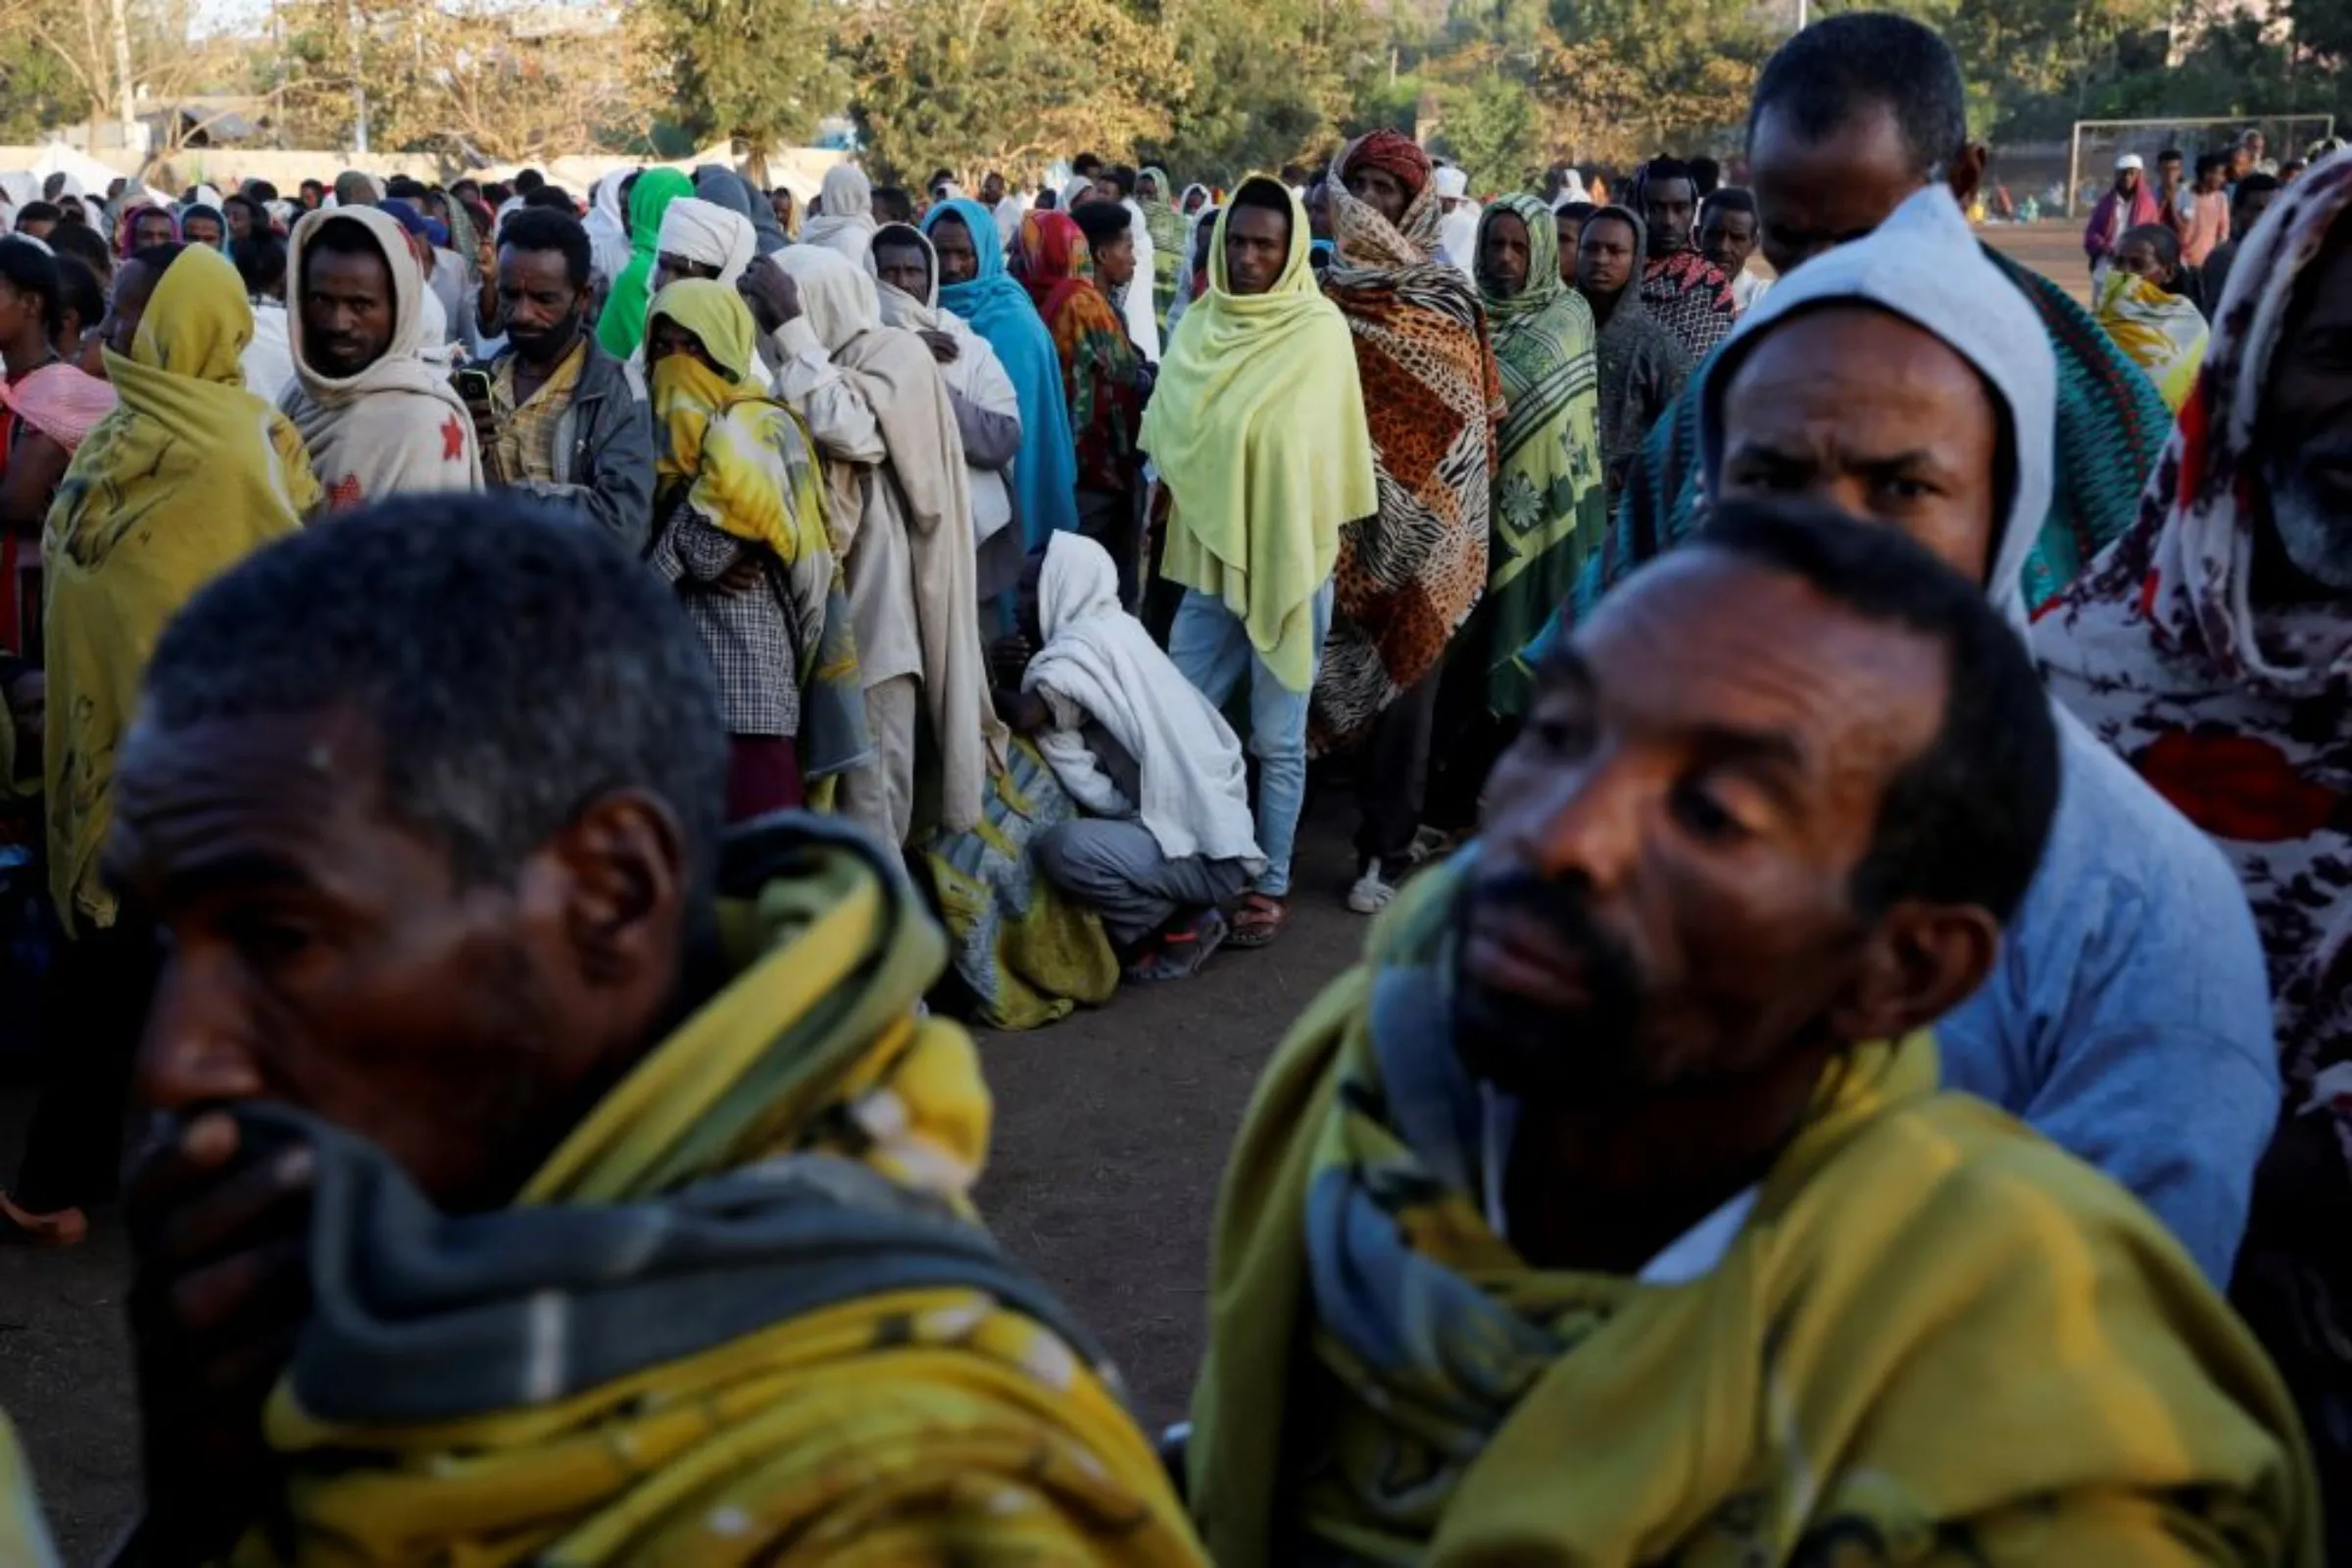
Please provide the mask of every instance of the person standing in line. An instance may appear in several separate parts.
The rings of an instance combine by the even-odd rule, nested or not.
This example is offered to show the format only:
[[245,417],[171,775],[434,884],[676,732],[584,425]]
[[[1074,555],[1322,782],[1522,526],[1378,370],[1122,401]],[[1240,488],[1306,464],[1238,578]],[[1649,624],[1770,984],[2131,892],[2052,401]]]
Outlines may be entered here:
[[804,678],[815,674],[834,571],[818,460],[805,427],[789,409],[766,396],[752,315],[732,284],[689,278],[663,287],[650,309],[647,356],[654,391],[654,417],[662,432],[650,564],[674,588],[710,656],[728,741],[726,820],[741,823],[803,805],[806,791],[799,748]]
[[[838,809],[886,844],[905,848],[919,837],[914,808],[936,782],[939,825],[956,834],[979,826],[991,779],[1003,761],[1003,732],[989,709],[989,684],[979,629],[973,522],[965,458],[949,390],[928,345],[912,332],[883,325],[872,274],[830,248],[803,244],[758,262],[749,275],[753,308],[788,354],[776,381],[778,396],[801,415],[826,464],[829,522],[844,567],[872,760],[844,773]],[[928,727],[930,741],[920,759],[929,776],[918,786],[918,733]]]
[[1210,250],[1208,291],[1187,314],[1144,420],[1140,441],[1160,473],[1169,508],[1162,574],[1185,590],[1169,635],[1168,654],[1189,681],[1220,708],[1246,680],[1250,695],[1249,746],[1261,764],[1255,811],[1258,843],[1268,862],[1234,913],[1234,946],[1262,947],[1278,938],[1288,918],[1293,850],[1305,788],[1308,708],[1327,631],[1341,530],[1377,513],[1379,498],[1353,344],[1345,317],[1319,290],[1309,264],[1309,220],[1298,197],[1273,179],[1245,179],[1220,216]]
[[1327,185],[1336,253],[1322,289],[1348,321],[1370,429],[1380,505],[1375,514],[1343,530],[1335,575],[1335,608],[1315,685],[1309,731],[1310,756],[1357,751],[1357,873],[1347,906],[1360,915],[1379,912],[1403,875],[1424,811],[1438,696],[1447,646],[1477,606],[1487,584],[1497,424],[1503,412],[1500,379],[1477,294],[1455,264],[1439,258],[1442,200],[1427,153],[1398,132],[1382,130],[1347,146],[1334,161]]
[[109,384],[68,362],[58,347],[66,297],[61,262],[28,240],[0,237],[0,360],[6,376],[0,383],[0,654],[39,654],[42,616],[39,563],[43,525],[62,478],[82,441],[117,404]]
[[976,593],[984,609],[1018,584],[1025,556],[1014,503],[1014,483],[1022,441],[1022,418],[1017,393],[991,344],[956,315],[940,307],[939,270],[931,242],[910,225],[886,225],[877,232],[870,258],[883,324],[915,332],[930,350],[949,390],[964,451],[973,512]]
[[2161,220],[2162,210],[2157,196],[2146,185],[2144,160],[2137,153],[2127,153],[2116,159],[2114,182],[2093,208],[2083,232],[2082,246],[2092,270],[2111,256],[2127,231]]
[[657,447],[645,379],[631,364],[612,357],[585,327],[594,288],[593,241],[579,220],[559,213],[527,209],[509,219],[499,240],[499,295],[506,331],[490,362],[490,400],[471,407],[481,450],[496,454],[501,485],[573,504],[631,548],[643,548],[650,539]]
[[1040,549],[1054,532],[1078,529],[1076,449],[1058,349],[1026,287],[1009,272],[995,223],[978,204],[960,199],[935,206],[922,226],[938,260],[940,304],[988,341],[1009,377],[1019,404],[1023,439],[1014,468],[1015,499],[1024,556]]
[[1650,314],[1675,336],[1695,365],[1728,335],[1737,318],[1737,301],[1729,278],[1697,249],[1698,184],[1687,164],[1663,157],[1650,162],[1636,182],[1633,205],[1644,219],[1648,251],[1642,276],[1641,297]]
[[253,325],[237,270],[211,248],[138,252],[124,270],[157,274],[134,335],[109,358],[117,405],[81,441],[61,484],[44,532],[46,723],[43,740],[50,896],[67,938],[45,982],[42,1081],[16,1182],[0,1198],[0,1232],[43,1246],[73,1246],[88,1234],[87,1204],[110,1195],[119,1174],[123,1106],[159,958],[155,932],[121,897],[100,860],[113,824],[117,762],[134,714],[143,668],[167,623],[206,582],[268,541],[298,529],[321,500],[300,434],[284,416],[242,389],[239,362]]
[[2190,214],[2181,237],[2183,259],[2190,268],[2201,269],[2217,247],[2230,239],[2230,200],[2227,189],[2229,155],[2205,153],[2197,160],[2195,184],[2190,199]]
[[2345,967],[2352,951],[2352,768],[2342,744],[2352,727],[2352,154],[2336,152],[2285,190],[2247,239],[2217,311],[2204,372],[2147,487],[2142,514],[2034,625],[2034,642],[2056,696],[2217,845],[2238,873],[2267,957],[2277,1054],[2284,1077],[2274,1138],[2258,1171],[2232,1295],[2300,1401],[2326,1489],[2335,1561],[2352,1548],[2352,1259],[2344,1243],[2352,1205],[2352,988]]
[[1723,187],[1710,194],[1702,204],[1699,231],[1700,252],[1732,281],[1736,311],[1742,317],[1759,302],[1776,280],[1750,271],[1748,265],[1759,242],[1759,224],[1752,193],[1740,187]]
[[1099,271],[1085,224],[1104,235],[1124,282],[1134,279],[1137,265],[1131,248],[1132,220],[1123,203],[1097,202],[1080,209],[1078,217],[1060,213],[1031,214],[1023,221],[1020,250],[1021,278],[1053,339],[1060,366],[1076,459],[1075,484],[1079,531],[1102,544],[1118,566],[1123,604],[1135,605],[1141,581],[1140,460],[1136,436],[1150,387],[1149,372]]
[[2210,318],[2217,316],[2242,241],[2252,231],[2284,187],[2279,177],[2254,172],[2238,182],[2232,194],[2230,215],[2231,236],[2210,251],[2197,279],[2203,308]]
[[444,369],[424,359],[422,337],[424,281],[400,221],[376,208],[349,207],[311,215],[296,225],[288,268],[297,295],[288,325],[297,377],[281,405],[302,434],[331,508],[344,511],[399,492],[481,489],[482,471],[471,413],[450,384]]
[[1679,340],[1653,318],[1636,283],[1642,274],[1644,239],[1642,221],[1628,208],[1610,206],[1597,209],[1582,227],[1577,288],[1591,308],[1597,327],[1599,435],[1611,510],[1626,485],[1649,433],[1681,392],[1691,371],[1691,361]]
[[[673,202],[693,196],[690,177],[675,170],[655,167],[637,173],[626,190],[630,257],[611,288],[599,318],[597,331],[600,344],[616,360],[636,358],[642,343],[660,251],[660,240],[664,215]],[[482,304],[485,314],[493,307],[497,290],[485,289]]]

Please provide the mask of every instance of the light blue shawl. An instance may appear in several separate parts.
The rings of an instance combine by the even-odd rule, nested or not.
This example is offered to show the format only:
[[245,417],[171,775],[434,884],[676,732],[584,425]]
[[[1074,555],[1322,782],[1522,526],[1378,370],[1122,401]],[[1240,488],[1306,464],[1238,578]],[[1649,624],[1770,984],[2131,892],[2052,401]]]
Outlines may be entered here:
[[1075,452],[1060,360],[1052,337],[1027,290],[1007,272],[996,221],[985,208],[965,198],[935,205],[922,221],[927,236],[944,214],[955,214],[971,232],[979,272],[970,282],[943,283],[938,296],[941,307],[964,318],[994,348],[1015,389],[1022,422],[1022,442],[1015,466],[1014,484],[1025,549],[1034,550],[1055,532],[1077,529]]

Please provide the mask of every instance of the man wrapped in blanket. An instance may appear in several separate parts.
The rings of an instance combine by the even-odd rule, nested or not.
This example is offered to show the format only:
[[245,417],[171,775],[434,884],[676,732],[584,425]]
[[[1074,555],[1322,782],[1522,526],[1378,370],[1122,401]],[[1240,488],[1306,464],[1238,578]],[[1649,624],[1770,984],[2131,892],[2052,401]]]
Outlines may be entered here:
[[1699,539],[1628,581],[1544,662],[1524,733],[1494,769],[1478,846],[1407,887],[1375,929],[1367,959],[1308,1011],[1260,1083],[1224,1183],[1213,1246],[1209,1356],[1195,1401],[1190,1499],[1218,1564],[1716,1564],[2319,1563],[2316,1494],[2291,1402],[2261,1350],[2163,1226],[2124,1190],[1982,1100],[1939,1091],[1932,1023],[1984,979],[2042,851],[2061,782],[2054,722],[2023,644],[1983,592],[1892,529],[1776,500],[1723,505]]
[[208,588],[162,638],[122,765],[113,869],[172,934],[138,1085],[163,1126],[128,1204],[139,1264],[133,1298],[149,1496],[133,1561],[260,1564],[1198,1563],[1200,1558],[1162,1472],[1084,1335],[1045,1291],[997,1252],[970,1209],[990,1117],[971,1041],[914,1006],[943,964],[943,937],[863,841],[809,819],[776,816],[721,842],[726,745],[707,655],[662,584],[601,532],[506,495],[374,510],[265,552]]

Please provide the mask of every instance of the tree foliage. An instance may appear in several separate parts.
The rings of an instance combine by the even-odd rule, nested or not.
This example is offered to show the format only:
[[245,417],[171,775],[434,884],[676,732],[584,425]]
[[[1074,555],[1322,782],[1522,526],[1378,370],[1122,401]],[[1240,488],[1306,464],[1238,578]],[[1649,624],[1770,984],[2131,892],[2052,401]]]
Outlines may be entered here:
[[828,40],[838,8],[828,0],[651,0],[642,7],[653,23],[657,45],[673,64],[671,83],[677,120],[702,141],[729,136],[755,152],[810,141],[821,118],[840,111],[847,97],[848,77]]
[[873,163],[904,181],[917,181],[937,167],[959,170],[973,185],[984,170],[1037,166],[1085,146],[1122,149],[1167,136],[1170,101],[1183,93],[1191,80],[1166,35],[1109,0],[930,0],[922,4],[867,8],[846,26],[836,45],[853,83],[849,105]]

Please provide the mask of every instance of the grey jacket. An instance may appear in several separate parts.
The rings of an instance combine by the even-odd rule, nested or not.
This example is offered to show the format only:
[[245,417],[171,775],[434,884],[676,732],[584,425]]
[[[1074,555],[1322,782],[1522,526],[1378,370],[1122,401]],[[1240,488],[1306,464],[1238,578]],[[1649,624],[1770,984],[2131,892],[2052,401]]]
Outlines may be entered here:
[[[587,354],[569,406],[558,422],[554,446],[559,482],[525,482],[514,487],[548,498],[573,501],[631,549],[642,554],[650,543],[655,482],[656,441],[647,387],[639,370],[604,350],[591,333],[584,336]],[[508,347],[497,356],[501,361],[513,351]]]

